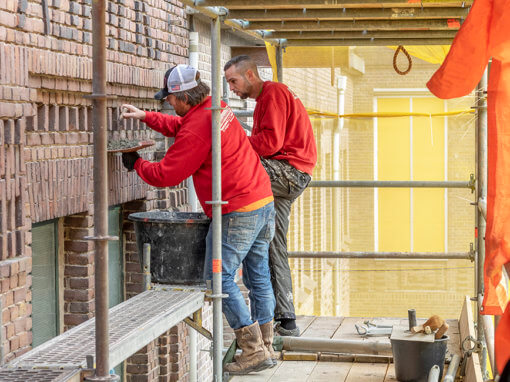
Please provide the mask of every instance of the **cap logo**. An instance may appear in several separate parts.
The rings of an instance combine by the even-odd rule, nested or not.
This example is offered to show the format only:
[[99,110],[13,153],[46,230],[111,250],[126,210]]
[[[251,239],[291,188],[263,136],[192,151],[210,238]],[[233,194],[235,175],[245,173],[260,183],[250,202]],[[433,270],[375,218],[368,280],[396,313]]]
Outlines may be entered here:
[[171,85],[171,90],[174,91],[179,91],[180,89],[180,85],[176,84],[177,85]]

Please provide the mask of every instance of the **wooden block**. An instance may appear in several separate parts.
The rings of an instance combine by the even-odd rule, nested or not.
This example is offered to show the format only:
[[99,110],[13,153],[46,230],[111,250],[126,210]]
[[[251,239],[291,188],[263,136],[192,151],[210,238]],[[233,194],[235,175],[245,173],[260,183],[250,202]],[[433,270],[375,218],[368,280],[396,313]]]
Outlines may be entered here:
[[282,351],[282,359],[285,361],[317,361],[318,359],[318,354],[316,353],[293,352],[286,351]]

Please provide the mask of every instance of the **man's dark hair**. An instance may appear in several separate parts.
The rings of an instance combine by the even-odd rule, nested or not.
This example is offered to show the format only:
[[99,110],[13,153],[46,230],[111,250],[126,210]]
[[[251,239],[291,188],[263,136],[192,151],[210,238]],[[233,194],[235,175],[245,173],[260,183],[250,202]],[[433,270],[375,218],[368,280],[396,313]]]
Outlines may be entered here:
[[258,78],[259,76],[257,66],[251,57],[247,55],[240,55],[230,59],[224,66],[224,71],[227,71],[232,65],[239,69],[243,75],[249,68]]
[[198,70],[195,78],[198,84],[197,86],[191,89],[179,92],[171,93],[179,100],[185,102],[190,106],[194,106],[199,104],[203,102],[204,98],[208,96],[210,92],[209,86],[200,80],[200,74]]

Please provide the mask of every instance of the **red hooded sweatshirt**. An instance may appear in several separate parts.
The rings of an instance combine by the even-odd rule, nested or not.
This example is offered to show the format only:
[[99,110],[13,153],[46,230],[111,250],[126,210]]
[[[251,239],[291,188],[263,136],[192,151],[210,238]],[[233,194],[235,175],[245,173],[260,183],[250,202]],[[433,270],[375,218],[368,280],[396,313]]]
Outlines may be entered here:
[[317,150],[312,127],[306,110],[299,98],[284,84],[267,81],[263,84],[262,92],[256,99],[256,105],[253,116],[254,120],[252,134],[249,138],[254,149],[261,157],[269,159],[286,160],[295,168],[311,175],[317,160]]
[[[158,187],[176,186],[192,174],[197,196],[205,213],[211,218],[212,212],[212,206],[204,202],[212,200],[212,151],[211,110],[205,109],[211,107],[211,98],[207,97],[204,102],[191,108],[184,117],[172,116],[155,112],[146,112],[145,123],[154,130],[159,132],[168,137],[175,137],[175,141],[160,162],[151,162],[141,159],[137,160],[134,167],[140,177],[148,184]],[[226,104],[222,103],[221,122],[221,154],[222,200],[229,202],[222,207],[222,213],[225,214],[272,196],[270,180],[257,155],[252,148],[244,131],[231,110]]]

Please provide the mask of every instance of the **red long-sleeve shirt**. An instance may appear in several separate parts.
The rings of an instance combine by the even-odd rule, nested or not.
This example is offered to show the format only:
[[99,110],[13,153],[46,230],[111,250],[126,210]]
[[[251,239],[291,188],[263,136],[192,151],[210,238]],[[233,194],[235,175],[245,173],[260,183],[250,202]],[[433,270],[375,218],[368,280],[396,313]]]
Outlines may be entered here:
[[297,169],[311,175],[317,160],[317,150],[312,127],[306,110],[299,98],[284,84],[267,81],[263,85],[262,93],[256,98],[256,105],[253,116],[254,122],[250,142],[255,150],[261,157],[280,160],[286,160]]
[[[136,160],[135,169],[140,177],[148,184],[158,187],[176,186],[192,174],[197,196],[205,213],[211,218],[212,206],[204,202],[212,200],[212,148],[211,111],[205,109],[211,107],[211,98],[207,97],[204,102],[191,108],[184,117],[171,116],[154,112],[146,112],[145,123],[154,130],[159,132],[168,137],[175,137],[175,141],[160,162],[150,162],[142,159]],[[225,214],[272,196],[270,180],[257,155],[252,148],[242,127],[226,104],[222,103],[222,107],[226,107],[221,113],[221,156],[222,200],[229,202],[222,207],[222,213]]]

